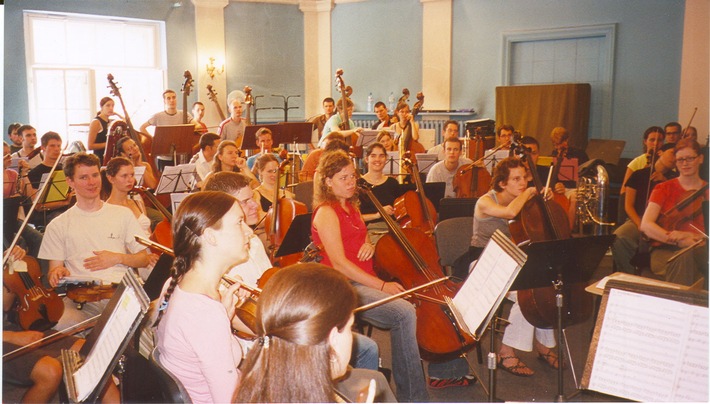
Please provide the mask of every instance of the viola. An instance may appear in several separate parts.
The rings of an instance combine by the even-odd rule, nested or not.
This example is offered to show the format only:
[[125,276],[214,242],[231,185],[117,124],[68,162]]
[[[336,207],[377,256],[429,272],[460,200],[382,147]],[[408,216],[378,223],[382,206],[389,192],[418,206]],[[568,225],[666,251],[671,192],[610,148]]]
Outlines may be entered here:
[[[676,205],[660,214],[656,222],[659,226],[668,231],[676,230],[680,228],[685,224],[694,220],[699,215],[703,215],[702,204],[705,199],[704,195],[708,188],[707,182],[704,186],[697,190],[686,191]],[[650,244],[655,247],[661,246],[663,243],[655,240]]]
[[483,161],[485,150],[485,140],[479,133],[475,133],[469,145],[469,156],[474,162],[457,170],[453,180],[453,187],[457,198],[478,198],[485,194],[490,188],[492,179],[490,174],[486,168],[477,166],[478,161]]
[[37,260],[27,254],[23,259],[27,266],[27,272],[4,272],[3,283],[17,298],[16,310],[18,315],[20,325],[24,330],[45,331],[55,326],[63,314],[64,310],[64,303],[54,290],[43,288],[40,280],[41,276],[41,270]]
[[221,120],[223,121],[227,118],[226,117],[219,103],[219,101],[217,97],[217,93],[213,90],[212,84],[208,84],[207,86],[208,94],[207,94],[209,99],[214,103]]
[[[407,290],[444,277],[435,244],[432,238],[420,230],[413,228],[404,229],[398,226],[392,217],[386,214],[382,205],[373,194],[365,181],[360,181],[359,190],[373,202],[389,229],[389,233],[383,236],[378,242],[375,249],[374,260],[375,269],[381,278],[399,282]],[[448,306],[444,303],[445,297],[453,297],[459,287],[448,280],[418,294],[414,297],[417,316],[417,341],[423,357],[441,359],[457,355],[471,347],[475,342],[470,336],[460,331],[452,320],[452,313],[448,313]]]
[[[279,188],[280,178],[291,158],[283,160],[278,169],[272,205],[265,219],[265,228],[267,233],[267,237],[270,241],[270,258],[272,262],[276,261],[275,255],[283,241],[290,226],[297,215],[308,213],[308,208],[304,203],[288,198],[279,196]],[[299,253],[289,257],[282,257],[278,260],[280,266],[286,266],[297,262],[301,258]]]
[[426,196],[419,172],[417,163],[406,157],[405,156],[404,162],[407,166],[416,185],[416,191],[408,191],[394,201],[394,215],[401,226],[407,228],[416,228],[429,235],[433,234],[436,223],[436,217],[437,213],[433,204]]
[[[138,146],[143,160],[149,163],[153,169],[155,173],[160,173],[150,157],[150,155],[152,144],[152,137],[135,130],[129,116],[128,111],[125,106],[120,90],[117,84],[114,80],[114,77],[110,72],[107,77],[112,94],[118,98],[124,113],[126,129],[119,134],[115,134],[110,131],[108,135],[109,139],[112,135],[122,137],[127,135],[131,137]],[[117,151],[113,150],[118,139],[112,140],[107,140],[107,143],[105,155],[105,162],[112,157],[118,154]],[[110,145],[112,148],[108,149]]]
[[[571,237],[571,231],[566,212],[556,202],[545,200],[541,183],[537,170],[532,169],[533,182],[539,193],[527,201],[517,218],[510,223],[511,236],[517,245],[527,241],[534,242],[564,239]],[[517,292],[519,305],[526,320],[536,327],[541,328],[551,328],[555,326],[557,313],[556,300],[557,291],[552,286],[540,288],[521,290]],[[570,284],[564,283],[563,292],[567,297],[564,302],[563,319],[565,325],[569,326],[586,320],[592,314],[593,308],[592,296],[584,291],[585,285],[580,283]],[[530,150],[520,145],[524,158],[530,166],[533,166]]]

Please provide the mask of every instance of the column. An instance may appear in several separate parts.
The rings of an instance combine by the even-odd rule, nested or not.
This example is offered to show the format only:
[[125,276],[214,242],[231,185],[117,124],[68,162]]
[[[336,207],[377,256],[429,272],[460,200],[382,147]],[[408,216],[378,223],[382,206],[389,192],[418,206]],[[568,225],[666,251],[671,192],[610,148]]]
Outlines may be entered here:
[[452,44],[452,0],[420,0],[423,6],[422,33],[422,90],[425,96],[425,109],[449,109],[451,96],[451,66]]
[[335,72],[331,72],[331,13],[334,4],[332,0],[300,0],[299,7],[304,16],[304,78],[305,92],[304,96],[305,114],[306,118],[322,113],[321,99],[331,95],[331,75]]

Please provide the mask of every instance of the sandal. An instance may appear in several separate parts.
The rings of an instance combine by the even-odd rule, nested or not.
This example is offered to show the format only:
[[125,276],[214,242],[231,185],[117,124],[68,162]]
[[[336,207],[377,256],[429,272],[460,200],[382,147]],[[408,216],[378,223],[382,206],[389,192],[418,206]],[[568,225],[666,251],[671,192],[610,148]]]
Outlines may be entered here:
[[538,353],[538,359],[546,363],[547,365],[556,370],[559,369],[559,359],[557,355],[550,349],[548,349],[547,353],[543,354],[544,353]]
[[476,378],[472,375],[466,375],[466,376],[458,378],[441,379],[430,377],[429,382],[429,387],[436,389],[440,389],[450,387],[456,387],[467,386],[472,384],[476,382]]
[[[524,377],[529,377],[534,375],[534,371],[522,362],[518,357],[514,356],[500,356],[498,363],[500,367],[504,370],[514,375]],[[506,366],[502,363],[509,359],[517,359],[516,365],[510,366]],[[525,371],[529,371],[529,373]]]

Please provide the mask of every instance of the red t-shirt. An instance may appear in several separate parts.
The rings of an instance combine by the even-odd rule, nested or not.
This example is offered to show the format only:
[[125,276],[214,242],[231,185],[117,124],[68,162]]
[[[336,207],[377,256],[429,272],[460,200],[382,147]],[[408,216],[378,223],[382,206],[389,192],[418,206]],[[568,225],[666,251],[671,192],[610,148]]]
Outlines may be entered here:
[[[651,194],[649,201],[661,206],[661,213],[666,212],[674,206],[685,197],[687,197],[688,191],[684,190],[677,179],[672,179],[656,185]],[[698,232],[689,225],[692,224],[699,229],[706,233],[702,212],[699,213],[690,220],[684,222],[674,230],[686,231],[696,233]],[[708,201],[708,190],[706,189],[702,198]]]
[[[349,213],[337,202],[327,204],[336,211],[335,212],[338,217],[342,242],[346,258],[348,259],[370,275],[376,276],[373,267],[373,260],[360,261],[357,256],[360,249],[366,240],[367,234],[367,228],[358,210],[349,202],[347,202]],[[311,233],[313,241],[316,245],[322,248],[323,244],[316,228],[312,225],[311,229]],[[322,253],[323,259],[320,264],[332,267],[332,262],[328,256],[327,252],[323,249]],[[319,208],[324,205],[319,205],[313,212],[314,217]]]

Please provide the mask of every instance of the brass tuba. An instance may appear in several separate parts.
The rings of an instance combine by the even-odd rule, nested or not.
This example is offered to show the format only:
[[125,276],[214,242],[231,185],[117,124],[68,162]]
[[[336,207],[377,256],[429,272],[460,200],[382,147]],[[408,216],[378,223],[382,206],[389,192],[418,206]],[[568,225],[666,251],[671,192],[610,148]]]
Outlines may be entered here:
[[576,222],[579,234],[596,235],[605,235],[610,234],[615,223],[608,221],[609,176],[601,160],[594,160],[580,167],[580,173],[577,184],[576,209]]

